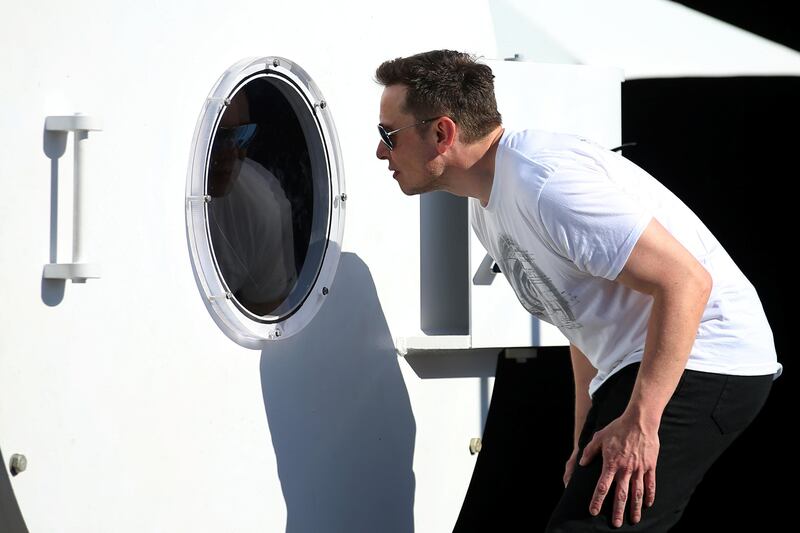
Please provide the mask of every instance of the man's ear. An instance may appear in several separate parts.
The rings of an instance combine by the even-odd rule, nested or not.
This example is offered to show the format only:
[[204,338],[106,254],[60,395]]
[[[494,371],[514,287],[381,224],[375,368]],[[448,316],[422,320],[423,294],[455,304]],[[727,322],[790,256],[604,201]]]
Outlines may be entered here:
[[446,116],[437,120],[436,125],[437,149],[440,154],[444,153],[456,142],[458,134],[458,128],[454,121]]

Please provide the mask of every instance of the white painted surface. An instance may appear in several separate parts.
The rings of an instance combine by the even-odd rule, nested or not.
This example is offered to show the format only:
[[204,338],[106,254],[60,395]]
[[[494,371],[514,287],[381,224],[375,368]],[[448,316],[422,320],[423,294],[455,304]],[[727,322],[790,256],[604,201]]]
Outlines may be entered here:
[[[150,0],[134,3],[91,1],[72,3],[43,0],[6,6],[0,24],[0,69],[8,74],[0,88],[4,105],[0,127],[0,238],[3,305],[0,309],[0,448],[5,458],[24,452],[29,468],[10,482],[30,531],[96,532],[191,531],[448,531],[454,525],[476,460],[468,451],[469,440],[481,434],[491,380],[485,375],[438,368],[436,377],[423,378],[395,353],[395,336],[421,337],[419,309],[419,199],[402,196],[383,163],[374,158],[380,87],[372,81],[375,67],[385,59],[436,48],[464,49],[490,58],[498,56],[487,2],[406,2],[403,7],[371,2],[165,2]],[[348,198],[342,258],[328,300],[303,334],[276,343],[259,352],[238,347],[219,330],[203,305],[191,269],[184,219],[185,179],[195,125],[205,98],[222,72],[243,57],[271,55],[288,57],[307,71],[323,91],[339,132]],[[44,117],[77,112],[102,117],[104,132],[92,136],[86,191],[86,247],[102,264],[104,278],[81,284],[42,279],[43,264],[66,260],[71,248],[72,140],[45,137]],[[521,314],[515,299],[503,311],[485,310]],[[614,106],[606,110],[618,128]],[[510,124],[515,114],[501,108]]]
[[[406,317],[405,305],[419,306],[407,285],[418,272],[418,256],[394,252],[414,249],[418,235],[418,198],[404,198],[375,154],[380,87],[372,81],[375,67],[384,59],[445,46],[494,56],[494,39],[485,2],[383,4],[311,2],[64,2],[44,1],[6,4],[0,23],[0,96],[5,103],[0,124],[0,214],[0,276],[4,303],[0,315],[0,448],[5,458],[24,452],[29,468],[11,481],[19,508],[31,532],[258,531],[402,531],[437,532],[453,527],[476,459],[468,454],[469,439],[480,434],[481,407],[479,378],[420,379],[394,352],[388,322],[412,329],[414,317]],[[324,91],[340,135],[349,199],[342,260],[331,295],[305,335],[261,352],[239,348],[218,329],[202,304],[191,270],[184,223],[185,179],[193,130],[204,99],[221,73],[240,58],[267,55],[287,56],[305,68]],[[68,259],[71,246],[71,142],[44,145],[44,117],[78,112],[103,117],[104,131],[94,137],[86,199],[86,246],[103,264],[103,278],[80,285],[42,280],[43,264]],[[51,254],[51,179],[58,172],[58,251]],[[426,20],[448,20],[435,31],[418,18],[423,10]]]
[[531,61],[622,67],[627,79],[666,77],[772,75],[800,75],[800,53],[781,45],[671,1],[665,0],[561,0],[490,0],[498,42],[498,56],[509,57],[516,53]]

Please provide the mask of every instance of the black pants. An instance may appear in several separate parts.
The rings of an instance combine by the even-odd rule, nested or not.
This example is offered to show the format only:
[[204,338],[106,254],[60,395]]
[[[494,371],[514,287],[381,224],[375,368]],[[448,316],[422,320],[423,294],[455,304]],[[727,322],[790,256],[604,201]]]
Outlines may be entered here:
[[[656,469],[656,497],[653,507],[643,507],[641,521],[635,525],[631,524],[627,505],[622,527],[616,529],[611,523],[614,494],[614,486],[606,497],[599,516],[589,515],[589,504],[602,470],[602,454],[598,454],[588,466],[577,465],[572,477],[552,515],[546,531],[550,533],[605,532],[616,531],[666,532],[678,522],[695,488],[711,465],[752,421],[764,405],[771,388],[773,376],[734,376],[686,370],[664,412],[659,431],[660,449]],[[594,434],[623,413],[629,400],[639,368],[638,363],[624,368],[607,380],[595,393],[579,442],[579,457]]]

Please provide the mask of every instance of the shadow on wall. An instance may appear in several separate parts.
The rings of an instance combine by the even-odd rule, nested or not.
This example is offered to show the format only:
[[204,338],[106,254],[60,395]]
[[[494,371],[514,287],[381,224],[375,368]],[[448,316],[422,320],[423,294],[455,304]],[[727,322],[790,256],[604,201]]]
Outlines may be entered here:
[[12,488],[9,480],[6,460],[0,450],[0,532],[5,533],[29,533],[22,516]]
[[[59,159],[65,154],[68,134],[64,132],[43,130],[43,151],[50,160],[50,224],[49,247],[49,263],[57,263],[58,221]],[[66,280],[46,279],[43,275],[41,286],[41,298],[46,305],[51,307],[59,305],[64,298]]]
[[303,333],[271,345],[261,353],[261,377],[265,407],[287,510],[286,533],[327,532],[413,532],[414,474],[412,470],[416,428],[408,395],[390,334],[369,269],[355,254],[342,253],[335,281],[325,304]]

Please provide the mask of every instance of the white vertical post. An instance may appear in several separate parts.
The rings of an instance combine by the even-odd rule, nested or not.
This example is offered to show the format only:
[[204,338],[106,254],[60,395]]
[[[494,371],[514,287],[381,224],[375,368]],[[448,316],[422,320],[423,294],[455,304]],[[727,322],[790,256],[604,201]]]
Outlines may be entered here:
[[84,206],[85,190],[86,189],[84,172],[85,168],[85,159],[87,154],[88,132],[84,130],[77,130],[74,134],[74,168],[73,183],[74,187],[73,200],[73,253],[72,262],[76,264],[81,263],[85,260],[82,246],[85,233],[84,223],[85,221]]

